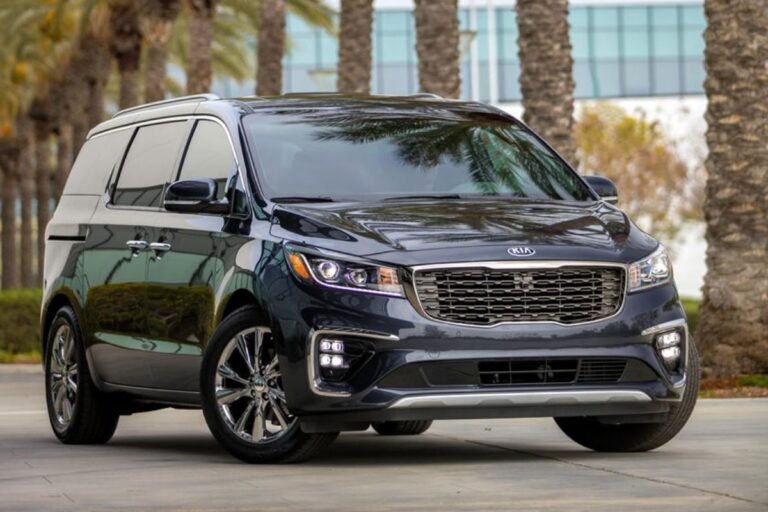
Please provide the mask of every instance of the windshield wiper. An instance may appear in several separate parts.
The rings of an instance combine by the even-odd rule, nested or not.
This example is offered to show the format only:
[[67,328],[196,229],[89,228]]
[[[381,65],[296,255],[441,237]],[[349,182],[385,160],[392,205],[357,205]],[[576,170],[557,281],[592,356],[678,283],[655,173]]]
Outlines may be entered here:
[[333,198],[326,196],[282,196],[271,198],[272,201],[278,203],[293,203],[312,202],[316,203],[323,202],[334,202]]
[[438,199],[461,199],[461,196],[458,194],[447,193],[449,194],[425,194],[417,195],[419,194],[388,197],[383,200],[385,201],[408,200]]

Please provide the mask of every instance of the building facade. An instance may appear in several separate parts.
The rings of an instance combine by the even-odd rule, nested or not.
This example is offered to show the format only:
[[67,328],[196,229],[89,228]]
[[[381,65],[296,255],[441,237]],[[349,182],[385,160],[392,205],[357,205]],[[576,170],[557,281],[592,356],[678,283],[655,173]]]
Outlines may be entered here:
[[[702,0],[571,0],[569,16],[577,99],[628,98],[649,98],[663,96],[693,96],[703,94],[704,67],[703,63],[705,19]],[[517,30],[514,0],[460,0],[462,97],[497,104],[520,102]],[[371,89],[374,94],[412,94],[418,92],[417,61],[415,46],[415,29],[411,0],[380,0],[375,3],[373,38],[373,68]],[[309,26],[293,15],[287,19],[288,50],[285,55],[283,84],[286,92],[315,91],[331,91],[335,90],[338,40],[323,30]],[[223,84],[225,94],[252,94],[253,84],[230,84]]]

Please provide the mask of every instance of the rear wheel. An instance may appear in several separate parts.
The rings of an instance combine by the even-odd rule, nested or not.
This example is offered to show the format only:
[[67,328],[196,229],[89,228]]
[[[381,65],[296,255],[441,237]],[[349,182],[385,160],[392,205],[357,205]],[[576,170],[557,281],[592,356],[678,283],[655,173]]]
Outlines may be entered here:
[[107,397],[97,389],[90,377],[79,325],[72,309],[68,307],[62,307],[56,314],[48,332],[45,349],[45,385],[47,406],[50,423],[57,438],[67,444],[102,444],[110,440],[116,429],[120,414],[110,403]]
[[373,428],[378,434],[390,436],[397,435],[418,435],[427,431],[432,424],[432,420],[412,420],[408,421],[395,421],[377,422],[372,424]]
[[687,422],[694,408],[697,399],[699,383],[699,366],[697,350],[692,339],[689,344],[686,387],[681,401],[671,404],[667,419],[662,423],[627,424],[613,425],[600,423],[597,418],[591,417],[555,418],[556,423],[569,438],[587,448],[601,452],[639,452],[652,450],[665,444],[675,437]]
[[284,393],[283,378],[273,340],[269,328],[254,325],[254,319],[258,317],[258,311],[252,307],[243,307],[224,320],[215,333],[204,357],[201,373],[201,385],[203,408],[206,421],[213,435],[224,448],[237,458],[250,463],[297,462],[307,459],[328,445],[337,437],[338,433],[306,434],[300,428],[298,420],[289,410]]

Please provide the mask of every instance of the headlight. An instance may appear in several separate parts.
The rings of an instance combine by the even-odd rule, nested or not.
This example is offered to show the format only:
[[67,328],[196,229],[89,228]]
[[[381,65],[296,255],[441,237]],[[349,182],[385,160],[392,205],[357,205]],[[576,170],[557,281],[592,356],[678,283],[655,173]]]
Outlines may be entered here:
[[641,260],[630,265],[629,270],[629,291],[635,291],[661,284],[669,281],[672,274],[672,268],[671,263],[665,249],[661,245],[657,250],[649,256]]
[[345,261],[338,258],[300,252],[290,247],[286,247],[285,252],[289,266],[296,277],[305,282],[338,289],[401,297],[404,295],[396,268],[351,261]]

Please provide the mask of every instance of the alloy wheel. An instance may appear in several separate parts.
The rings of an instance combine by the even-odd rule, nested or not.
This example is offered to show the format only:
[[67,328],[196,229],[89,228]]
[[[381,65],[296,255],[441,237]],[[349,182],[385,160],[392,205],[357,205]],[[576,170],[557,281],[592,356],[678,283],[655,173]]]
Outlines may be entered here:
[[78,387],[78,367],[76,356],[74,333],[70,326],[66,323],[59,326],[54,336],[49,355],[50,362],[49,385],[56,422],[61,430],[65,429],[71,424],[77,399]]
[[260,326],[242,331],[228,341],[217,363],[215,382],[215,396],[219,412],[228,428],[241,439],[257,444],[269,443],[283,436],[296,425],[296,417],[289,412],[286,402],[278,360],[269,329]]

